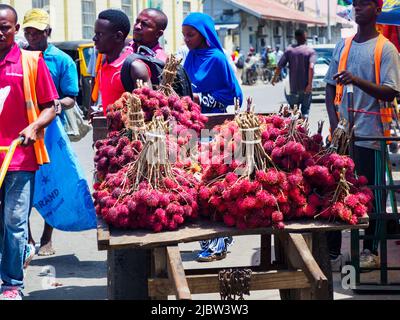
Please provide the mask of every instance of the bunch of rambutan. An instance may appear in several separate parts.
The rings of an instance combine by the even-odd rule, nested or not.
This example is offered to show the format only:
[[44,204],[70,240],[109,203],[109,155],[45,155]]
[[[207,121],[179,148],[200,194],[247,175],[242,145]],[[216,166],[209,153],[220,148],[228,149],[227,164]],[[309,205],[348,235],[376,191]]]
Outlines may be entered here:
[[123,99],[122,97],[116,101],[112,104],[107,107],[107,111],[106,115],[108,132],[112,132],[116,131],[118,132],[125,128],[125,122],[127,118],[127,113],[123,103]]
[[304,169],[309,165],[314,163],[312,157],[322,150],[322,137],[319,133],[309,137],[308,131],[303,122],[298,119],[286,118],[280,115],[271,115],[263,118],[264,123],[262,135],[262,139],[263,147],[266,153],[271,156],[273,161],[279,168],[289,172],[294,169],[299,168]]
[[96,170],[97,179],[100,181],[104,180],[105,176],[109,173],[115,173],[128,164],[136,160],[142,148],[142,142],[138,140],[130,141],[128,137],[124,136],[121,137],[115,130],[109,137],[103,140],[99,140],[95,142],[96,153],[94,159]]
[[[179,149],[179,144],[172,140],[165,134],[166,125],[161,117],[154,117],[147,127],[151,130],[145,134],[147,138],[135,160],[117,168],[115,173],[108,173],[102,182],[96,184],[94,195],[96,211],[106,222],[115,227],[132,229],[143,228],[158,232],[162,230],[175,230],[187,219],[197,217],[198,211],[197,196],[199,183],[191,171],[181,169],[178,165],[172,165],[167,153],[171,149]],[[100,163],[102,163],[102,159],[109,155],[117,155],[120,150],[124,151],[127,146],[131,146],[135,141],[131,143],[127,137],[118,138],[118,134],[115,134],[116,146],[104,145],[104,141],[98,143]],[[181,163],[181,158],[174,163]]]
[[103,218],[107,223],[117,228],[132,229],[147,229],[155,232],[159,232],[163,230],[175,230],[187,220],[196,218],[198,214],[197,193],[198,192],[196,188],[197,182],[192,176],[185,171],[178,169],[173,170],[176,181],[166,178],[159,182],[166,187],[155,189],[146,181],[141,182],[137,190],[132,191],[130,181],[126,179],[127,168],[126,167],[116,173],[107,175],[106,179],[99,185],[93,195],[97,214]]
[[139,96],[145,116],[145,121],[150,121],[156,112],[164,117],[164,120],[173,119],[177,122],[177,124],[193,130],[199,134],[202,129],[203,130],[208,119],[205,115],[201,114],[201,110],[200,106],[191,100],[190,97],[180,97],[176,95],[166,96],[160,91],[153,90],[146,86],[143,87],[135,89],[133,93]]
[[283,214],[279,209],[279,203],[281,194],[278,187],[281,176],[279,172],[272,172],[257,171],[255,180],[240,176],[233,172],[228,173],[223,180],[214,183],[209,186],[204,180],[199,189],[199,204],[201,214],[215,221],[222,221],[229,226],[234,226],[240,229],[256,228],[274,226],[278,228],[284,228],[283,219]]
[[372,209],[372,205],[374,197],[372,192],[369,188],[363,187],[355,193],[342,193],[335,202],[326,197],[322,197],[313,193],[309,197],[309,202],[313,204],[317,209],[318,214],[316,216],[332,221],[341,220],[350,224],[354,225],[358,223],[360,218],[365,218]]
[[[242,140],[239,127],[235,121],[228,121],[215,128],[217,135],[201,155],[210,162],[204,165],[202,185],[199,194],[201,213],[215,220],[223,220],[228,225],[246,228],[265,225],[259,210],[278,211],[282,217],[282,221],[274,220],[280,222],[295,219],[319,218],[343,220],[348,223],[353,223],[371,211],[373,196],[371,192],[366,186],[367,182],[365,177],[356,177],[354,170],[354,162],[347,156],[324,152],[322,148],[322,137],[319,133],[310,137],[307,127],[300,121],[278,115],[259,117],[263,148],[270,157],[275,167],[263,170],[258,170],[251,176],[240,176],[238,172],[243,164],[235,160],[227,162],[227,157],[233,154],[240,144]],[[349,187],[341,193],[336,192],[343,187],[345,182]],[[359,202],[354,202],[354,195],[362,197]],[[271,197],[275,198],[275,207],[271,208]],[[254,187],[255,191],[249,191],[250,186]],[[353,199],[350,206],[347,199]],[[254,203],[254,198],[262,199]],[[337,210],[343,207],[345,212]],[[262,207],[262,200],[267,205]],[[229,146],[228,153],[225,146]]]

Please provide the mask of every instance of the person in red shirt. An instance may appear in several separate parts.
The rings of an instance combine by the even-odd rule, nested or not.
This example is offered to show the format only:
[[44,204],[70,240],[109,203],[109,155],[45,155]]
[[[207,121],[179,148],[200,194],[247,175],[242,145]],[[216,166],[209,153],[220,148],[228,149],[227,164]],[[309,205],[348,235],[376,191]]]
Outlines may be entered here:
[[160,37],[162,37],[166,28],[168,24],[168,19],[166,15],[161,11],[157,9],[152,8],[148,8],[140,12],[134,24],[133,31],[133,40],[130,45],[135,53],[140,46],[144,46],[150,49],[155,53],[155,57],[161,61],[166,62],[168,56],[164,50],[161,46],[159,42]]
[[[20,136],[25,137],[22,146],[17,147],[0,190],[0,269],[2,283],[0,299],[13,300],[21,300],[21,291],[23,287],[23,267],[33,256],[32,248],[27,244],[28,234],[28,219],[32,204],[35,172],[38,168],[38,162],[33,145],[37,140],[43,136],[43,129],[49,125],[56,115],[54,101],[58,96],[49,71],[42,57],[38,61],[37,79],[35,89],[40,112],[36,120],[30,122],[28,118],[27,104],[25,100],[23,80],[24,76],[21,58],[21,51],[15,41],[15,36],[19,31],[18,17],[14,8],[8,5],[0,4],[0,146],[9,146],[14,139]],[[4,153],[0,157],[1,164],[4,159]]]
[[[132,52],[131,47],[125,47],[125,41],[130,31],[130,24],[129,19],[123,11],[115,9],[108,9],[100,13],[95,24],[95,35],[93,39],[98,52],[104,55],[105,59],[99,71],[99,87],[102,99],[103,112],[106,116],[107,107],[121,97],[125,90],[121,80],[121,69],[124,61]],[[132,82],[135,84],[137,80],[141,80],[151,86],[149,70],[146,64],[139,60],[134,60],[131,65],[130,72]]]

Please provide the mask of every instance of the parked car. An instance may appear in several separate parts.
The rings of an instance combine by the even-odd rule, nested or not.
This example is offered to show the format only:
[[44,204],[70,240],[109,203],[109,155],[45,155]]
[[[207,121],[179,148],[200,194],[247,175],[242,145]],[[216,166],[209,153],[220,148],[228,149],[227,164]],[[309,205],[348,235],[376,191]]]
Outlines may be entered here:
[[77,102],[80,107],[85,115],[86,115],[91,103],[91,75],[87,71],[87,67],[89,63],[91,52],[94,45],[92,41],[88,40],[81,40],[79,41],[74,41],[52,42],[55,46],[69,55],[76,63],[78,72],[79,84],[79,93],[77,98]]
[[327,44],[325,45],[314,45],[313,48],[317,54],[317,59],[316,63],[314,67],[314,74],[312,88],[312,92],[313,100],[320,99],[325,99],[325,92],[326,84],[324,81],[325,76],[328,70],[330,62],[332,58],[333,51],[335,47],[335,44]]

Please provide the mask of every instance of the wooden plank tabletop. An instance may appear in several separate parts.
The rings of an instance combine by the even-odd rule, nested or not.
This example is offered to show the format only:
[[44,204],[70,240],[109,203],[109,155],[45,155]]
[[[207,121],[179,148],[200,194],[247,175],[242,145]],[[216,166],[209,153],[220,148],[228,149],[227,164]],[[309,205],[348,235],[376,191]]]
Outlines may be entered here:
[[283,232],[293,233],[316,232],[323,232],[335,230],[356,229],[368,228],[368,218],[363,219],[359,225],[351,225],[339,222],[335,222],[329,223],[325,221],[315,220],[304,220],[285,222],[286,226],[284,230],[278,230],[271,228],[264,228],[241,230],[226,226],[222,223],[200,220],[192,223],[186,224],[179,229],[174,231],[166,231],[158,233],[154,233],[144,230],[125,230],[110,228],[99,218],[97,234],[98,234],[98,250],[119,249],[131,247],[145,249],[178,244],[179,243],[191,242],[218,237],[261,234],[269,234]]

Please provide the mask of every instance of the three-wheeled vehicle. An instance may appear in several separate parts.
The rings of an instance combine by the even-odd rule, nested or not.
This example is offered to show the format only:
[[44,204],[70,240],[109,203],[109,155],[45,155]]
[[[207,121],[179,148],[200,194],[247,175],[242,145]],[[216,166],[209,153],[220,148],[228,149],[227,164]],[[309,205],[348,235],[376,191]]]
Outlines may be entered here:
[[78,72],[79,82],[79,94],[77,98],[77,102],[80,107],[86,116],[91,103],[91,88],[92,76],[88,72],[88,66],[90,59],[91,54],[93,50],[94,45],[92,41],[88,40],[81,40],[77,41],[73,41],[53,42],[55,46],[69,55],[76,63]]

